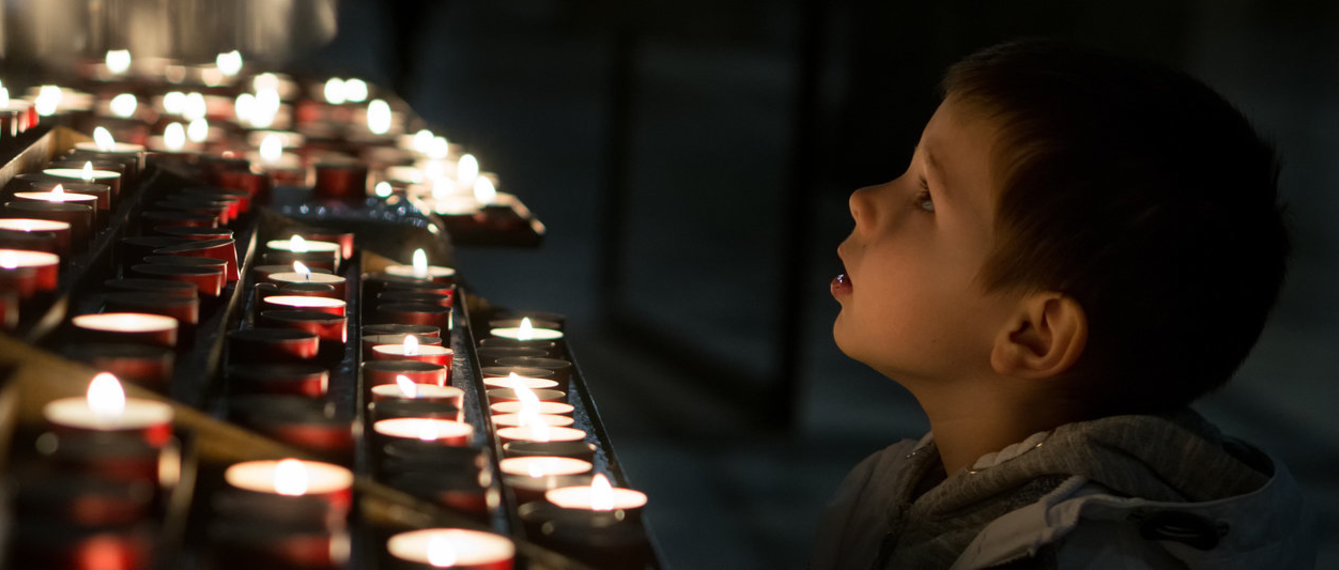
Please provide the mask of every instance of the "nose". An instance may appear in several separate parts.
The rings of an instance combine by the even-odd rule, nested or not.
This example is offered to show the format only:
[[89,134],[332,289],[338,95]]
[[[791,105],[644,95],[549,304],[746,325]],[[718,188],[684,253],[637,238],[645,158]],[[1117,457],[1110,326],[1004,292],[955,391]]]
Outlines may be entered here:
[[856,226],[857,231],[873,226],[875,212],[872,197],[878,186],[868,186],[856,190],[851,194],[848,200],[850,211]]

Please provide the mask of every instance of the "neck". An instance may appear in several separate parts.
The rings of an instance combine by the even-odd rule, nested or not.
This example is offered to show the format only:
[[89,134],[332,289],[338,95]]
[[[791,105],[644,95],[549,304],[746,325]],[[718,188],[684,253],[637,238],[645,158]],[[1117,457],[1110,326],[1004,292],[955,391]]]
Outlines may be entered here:
[[1052,429],[1064,424],[1085,419],[1079,408],[1074,402],[1065,399],[1009,394],[974,389],[965,392],[957,391],[917,396],[929,419],[934,438],[947,474],[951,475],[960,470],[968,469],[982,456],[1023,440],[1035,433]]

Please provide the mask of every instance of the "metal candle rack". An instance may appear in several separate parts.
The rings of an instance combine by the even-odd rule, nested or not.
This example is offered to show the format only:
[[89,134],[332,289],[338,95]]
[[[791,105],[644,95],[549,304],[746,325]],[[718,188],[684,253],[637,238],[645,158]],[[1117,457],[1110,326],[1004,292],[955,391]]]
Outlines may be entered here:
[[[164,498],[156,543],[156,568],[213,568],[202,556],[200,527],[208,523],[207,493],[222,466],[242,460],[312,455],[222,421],[229,397],[222,372],[227,333],[245,326],[254,304],[252,271],[257,244],[283,230],[286,224],[337,227],[373,242],[388,227],[450,251],[445,238],[426,228],[447,226],[433,214],[397,212],[399,217],[361,205],[336,205],[317,216],[277,193],[273,213],[262,213],[233,226],[242,278],[228,286],[216,307],[201,316],[187,350],[179,351],[168,395],[176,402],[176,469],[179,481]],[[59,343],[55,336],[69,314],[99,311],[95,293],[103,279],[114,277],[114,247],[143,208],[143,198],[162,188],[191,182],[173,172],[150,167],[138,188],[131,188],[87,250],[64,261],[57,291],[36,313],[29,309],[12,336],[0,334],[0,383],[0,442],[0,473],[9,473],[34,457],[34,443],[42,431],[41,406],[54,398],[80,394],[91,370],[40,349]],[[352,332],[342,360],[331,364],[329,401],[355,427],[355,506],[351,518],[352,555],[347,568],[381,568],[384,538],[393,530],[445,526],[490,530],[513,538],[519,568],[584,568],[583,563],[529,542],[517,515],[518,502],[496,475],[490,485],[503,501],[485,524],[380,484],[371,475],[371,449],[365,385],[360,381],[361,277],[366,261],[385,261],[365,250],[348,267],[348,330]],[[461,284],[454,308],[452,383],[466,391],[464,419],[473,426],[495,475],[503,450],[488,418],[486,391],[475,347],[487,331],[490,308]],[[565,341],[560,343],[562,355],[574,363],[568,395],[575,423],[596,446],[594,471],[607,474],[618,486],[628,484],[573,353]],[[35,169],[86,137],[60,127],[36,129],[0,143],[5,162],[0,168],[0,182],[7,182],[17,173]],[[13,513],[0,511],[0,529],[23,523]],[[645,567],[662,567],[648,531],[645,536],[653,554]],[[532,237],[510,238],[513,244],[538,239]],[[130,395],[152,395],[129,386]]]

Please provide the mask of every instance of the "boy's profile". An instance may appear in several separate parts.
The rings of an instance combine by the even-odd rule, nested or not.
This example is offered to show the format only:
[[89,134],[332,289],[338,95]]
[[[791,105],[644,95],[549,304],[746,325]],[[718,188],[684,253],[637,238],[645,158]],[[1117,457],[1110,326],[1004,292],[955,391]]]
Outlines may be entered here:
[[1277,198],[1277,157],[1241,114],[1209,88],[1180,72],[1038,39],[986,48],[949,68],[942,103],[927,124],[906,173],[891,182],[858,190],[849,198],[855,229],[837,250],[846,270],[831,286],[842,308],[833,329],[840,350],[905,386],[930,418],[931,433],[919,441],[903,441],[869,457],[847,476],[822,524],[814,568],[1310,568],[1314,554],[1302,520],[1300,494],[1284,467],[1256,449],[1222,435],[1187,406],[1227,381],[1254,345],[1281,287],[1289,245]]

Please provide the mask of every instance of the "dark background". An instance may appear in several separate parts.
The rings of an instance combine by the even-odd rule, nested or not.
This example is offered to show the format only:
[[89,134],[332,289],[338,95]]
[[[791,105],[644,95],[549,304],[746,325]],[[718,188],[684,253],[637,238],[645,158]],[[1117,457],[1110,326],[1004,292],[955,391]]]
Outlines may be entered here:
[[851,228],[845,199],[852,189],[898,176],[936,101],[935,85],[946,65],[983,46],[1024,34],[1057,36],[1159,60],[1190,71],[1234,100],[1279,147],[1286,163],[1281,182],[1295,231],[1296,254],[1285,294],[1258,348],[1231,386],[1198,406],[1227,431],[1260,444],[1285,461],[1308,491],[1326,541],[1319,567],[1339,567],[1339,383],[1339,233],[1335,187],[1339,161],[1339,3],[1262,1],[766,2],[759,1],[595,2],[539,0],[484,2],[342,0],[335,42],[299,63],[303,70],[361,77],[396,90],[442,135],[464,144],[549,226],[546,242],[539,250],[480,249],[460,252],[458,265],[475,291],[502,306],[567,313],[571,340],[631,480],[651,496],[650,519],[667,563],[678,568],[803,568],[818,514],[843,474],[863,456],[927,426],[905,390],[836,351],[829,330],[837,309],[826,290],[838,267],[834,248]]

